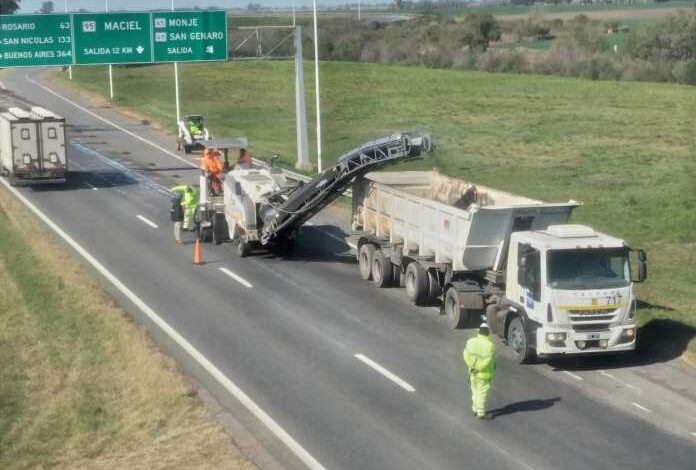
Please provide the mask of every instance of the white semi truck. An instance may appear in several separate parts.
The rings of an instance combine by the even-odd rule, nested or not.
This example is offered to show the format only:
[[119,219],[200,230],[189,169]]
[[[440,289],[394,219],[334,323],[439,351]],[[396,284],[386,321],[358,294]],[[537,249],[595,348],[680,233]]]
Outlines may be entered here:
[[546,203],[444,176],[436,172],[371,172],[354,182],[352,226],[362,278],[382,287],[404,285],[409,296],[416,304],[439,304],[454,328],[477,326],[484,317],[493,332],[506,340],[519,362],[530,362],[536,357],[570,354],[604,353],[634,350],[636,342],[636,303],[633,284],[646,278],[646,256],[642,250],[632,251],[623,240],[597,232],[587,226],[566,224],[577,202]]
[[68,169],[66,149],[65,119],[41,107],[22,108],[18,107],[11,107],[4,109],[0,107],[0,171],[12,184],[65,183]]

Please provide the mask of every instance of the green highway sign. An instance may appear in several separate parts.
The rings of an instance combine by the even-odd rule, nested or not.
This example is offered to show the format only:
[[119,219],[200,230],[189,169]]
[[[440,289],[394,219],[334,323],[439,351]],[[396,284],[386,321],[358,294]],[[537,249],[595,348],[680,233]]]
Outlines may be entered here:
[[0,67],[156,63],[160,62],[223,61],[228,59],[228,44],[227,13],[223,11],[163,11],[159,12],[115,13],[82,13],[47,15],[0,15]]
[[72,15],[75,49],[75,64],[107,64],[130,63],[148,63],[153,62],[151,28],[151,18],[149,13],[77,13]]
[[152,12],[153,23],[154,57],[154,62],[197,61],[226,60],[228,55],[227,24],[227,14],[223,11],[206,11],[184,12],[173,11],[175,12]]
[[33,66],[44,65],[57,66],[73,64],[71,23],[69,14],[57,14],[55,15],[0,15],[0,67]]

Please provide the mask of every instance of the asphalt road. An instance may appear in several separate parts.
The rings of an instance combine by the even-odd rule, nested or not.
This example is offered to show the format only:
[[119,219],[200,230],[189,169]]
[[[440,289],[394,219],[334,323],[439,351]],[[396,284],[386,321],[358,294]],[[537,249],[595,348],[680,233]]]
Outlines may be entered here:
[[[471,332],[450,330],[434,309],[415,308],[400,289],[379,290],[360,280],[343,231],[331,213],[315,218],[301,233],[296,256],[283,260],[263,252],[241,260],[230,245],[203,246],[204,266],[192,266],[192,246],[175,246],[167,213],[170,205],[166,188],[181,181],[194,182],[199,172],[171,154],[174,142],[156,130],[127,119],[108,109],[78,108],[40,86],[36,70],[14,70],[0,77],[5,87],[67,117],[69,125],[71,179],[65,187],[21,188],[21,192],[240,388],[307,452],[326,469],[601,469],[693,469],[696,456],[696,402],[688,391],[673,390],[622,368],[620,363],[572,370],[549,366],[522,367],[514,363],[501,347],[490,405],[497,417],[483,422],[470,415],[468,383],[460,356],[462,344]],[[155,325],[137,307],[95,272],[96,278],[177,357],[183,368],[202,382],[241,421],[276,460],[289,468],[307,468],[296,453],[278,440],[276,432],[260,422]],[[162,147],[158,149],[134,136]]]

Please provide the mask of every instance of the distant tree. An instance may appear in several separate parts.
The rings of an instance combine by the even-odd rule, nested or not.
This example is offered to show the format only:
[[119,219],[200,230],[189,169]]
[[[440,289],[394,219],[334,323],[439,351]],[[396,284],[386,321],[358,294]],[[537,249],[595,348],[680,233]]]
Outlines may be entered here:
[[247,10],[252,11],[258,11],[262,8],[260,4],[254,3],[249,3],[247,6]]
[[502,33],[500,26],[492,15],[488,13],[469,13],[464,18],[463,27],[459,33],[459,41],[471,49],[485,51],[488,47],[490,42],[499,40]]
[[39,13],[45,14],[49,14],[54,12],[55,7],[53,1],[44,1],[41,6]]
[[12,14],[16,12],[19,8],[20,0],[0,0],[0,14]]
[[402,10],[404,5],[404,4],[403,0],[394,0],[395,5],[398,10]]

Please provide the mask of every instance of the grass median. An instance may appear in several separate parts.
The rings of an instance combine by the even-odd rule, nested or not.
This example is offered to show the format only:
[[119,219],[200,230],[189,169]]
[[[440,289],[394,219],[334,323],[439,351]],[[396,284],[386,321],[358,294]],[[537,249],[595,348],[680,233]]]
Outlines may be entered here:
[[0,188],[0,356],[0,469],[124,469],[215,469],[250,470],[254,467],[242,457],[239,451],[198,400],[195,393],[178,372],[175,363],[157,350],[142,328],[134,324],[109,296],[100,289],[67,250],[53,241],[49,233],[4,188]]
[[[693,136],[696,120],[696,87],[666,84],[602,82],[527,75],[497,74],[381,65],[327,62],[321,64],[324,164],[359,143],[401,129],[423,129],[432,131],[439,149],[432,158],[398,167],[428,169],[435,167],[449,175],[549,201],[581,200],[585,205],[576,211],[572,220],[625,239],[634,247],[644,247],[649,255],[650,279],[637,290],[642,301],[638,319],[650,329],[651,320],[668,320],[684,333],[678,344],[688,344],[688,354],[696,359],[696,293],[692,288],[696,273],[696,146]],[[275,61],[185,65],[181,67],[183,113],[205,113],[216,137],[247,136],[256,155],[279,154],[285,164],[292,167],[295,140],[293,63]],[[171,65],[144,67],[115,67],[116,104],[146,115],[173,132],[175,128],[173,69]],[[58,79],[63,85],[77,87],[103,96],[109,91],[105,67],[84,67],[75,69],[72,85],[62,74]],[[308,62],[305,71],[310,128],[314,120],[313,69]],[[657,329],[651,337],[670,343],[672,333],[662,334]]]

